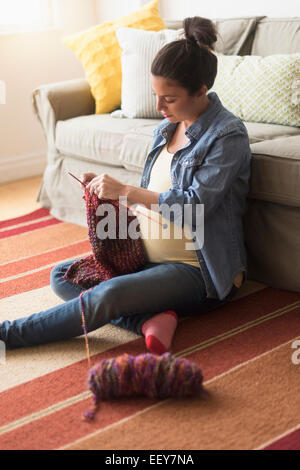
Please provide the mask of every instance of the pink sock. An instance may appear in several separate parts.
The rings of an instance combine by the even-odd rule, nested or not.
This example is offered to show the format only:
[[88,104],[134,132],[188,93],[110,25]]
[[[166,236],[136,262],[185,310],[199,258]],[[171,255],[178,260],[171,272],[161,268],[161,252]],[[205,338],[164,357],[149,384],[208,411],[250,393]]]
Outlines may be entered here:
[[154,354],[162,354],[166,352],[170,347],[172,342],[173,336],[177,326],[177,314],[173,310],[169,310],[158,314],[154,316],[145,322],[142,327],[142,333],[145,337],[146,346],[149,351]]

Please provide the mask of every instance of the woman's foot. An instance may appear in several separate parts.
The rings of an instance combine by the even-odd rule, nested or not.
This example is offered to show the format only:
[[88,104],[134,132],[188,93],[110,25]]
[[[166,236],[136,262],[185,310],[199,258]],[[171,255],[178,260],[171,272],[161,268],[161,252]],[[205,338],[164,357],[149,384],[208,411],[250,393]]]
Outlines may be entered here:
[[145,340],[146,346],[149,351],[154,354],[162,354],[169,350],[171,346],[172,341],[177,325],[178,319],[177,314],[172,310],[168,310],[154,316],[148,320],[144,323],[141,330],[143,335],[145,336]]

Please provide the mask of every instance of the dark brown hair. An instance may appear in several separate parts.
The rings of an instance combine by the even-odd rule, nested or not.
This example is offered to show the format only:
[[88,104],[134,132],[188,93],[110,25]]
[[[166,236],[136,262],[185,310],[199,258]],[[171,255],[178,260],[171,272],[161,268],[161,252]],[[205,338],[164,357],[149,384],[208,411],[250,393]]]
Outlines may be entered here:
[[217,40],[217,31],[215,25],[211,20],[197,16],[184,19],[183,24],[185,38],[173,41],[165,45],[157,54],[152,63],[151,70],[151,74],[155,76],[159,76],[177,81],[179,86],[187,89],[189,95],[193,95],[205,84],[209,90],[213,86],[217,72],[217,58],[213,51],[213,45]]

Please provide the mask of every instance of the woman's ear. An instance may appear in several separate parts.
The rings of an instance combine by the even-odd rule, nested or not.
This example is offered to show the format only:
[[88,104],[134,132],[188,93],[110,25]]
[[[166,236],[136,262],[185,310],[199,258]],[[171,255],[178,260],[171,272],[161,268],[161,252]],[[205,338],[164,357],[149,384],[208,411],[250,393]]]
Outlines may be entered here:
[[207,86],[204,83],[197,93],[197,98],[202,99],[202,97],[206,95],[208,90]]

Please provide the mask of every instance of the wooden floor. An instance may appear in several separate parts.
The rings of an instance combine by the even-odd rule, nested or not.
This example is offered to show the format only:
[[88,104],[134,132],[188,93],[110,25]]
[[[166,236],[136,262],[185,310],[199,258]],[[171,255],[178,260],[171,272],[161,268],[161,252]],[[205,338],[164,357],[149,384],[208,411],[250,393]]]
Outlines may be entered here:
[[3,184],[0,185],[0,220],[5,220],[24,215],[41,207],[39,203],[36,200],[42,179],[42,175]]

